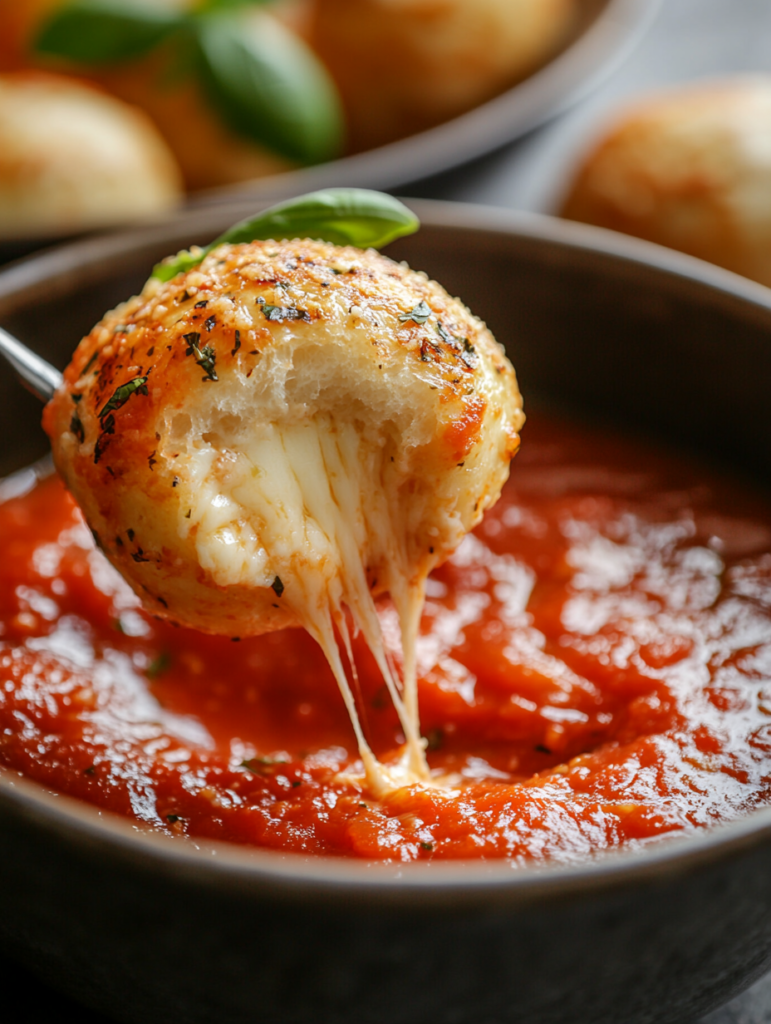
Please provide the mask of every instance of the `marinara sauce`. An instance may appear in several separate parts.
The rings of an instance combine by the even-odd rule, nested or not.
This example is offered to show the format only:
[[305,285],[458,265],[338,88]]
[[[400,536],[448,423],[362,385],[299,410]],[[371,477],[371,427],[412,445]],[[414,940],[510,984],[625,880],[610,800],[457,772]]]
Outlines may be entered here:
[[[356,743],[336,685],[318,646],[297,629],[238,642],[175,628],[145,616],[133,594],[98,552],[70,497],[54,476],[0,506],[0,763],[50,787],[172,833],[303,852],[401,860],[475,857],[565,861],[730,819],[771,800],[771,504],[729,480],[655,449],[578,425],[539,418],[528,424],[525,443],[501,501],[430,582],[419,650],[421,718],[432,768],[446,780],[444,789],[406,788],[377,801],[355,780]],[[381,758],[395,757],[403,738],[385,687],[364,644],[357,642],[358,700],[368,737]],[[385,635],[397,650],[397,617],[385,602],[380,606]]]

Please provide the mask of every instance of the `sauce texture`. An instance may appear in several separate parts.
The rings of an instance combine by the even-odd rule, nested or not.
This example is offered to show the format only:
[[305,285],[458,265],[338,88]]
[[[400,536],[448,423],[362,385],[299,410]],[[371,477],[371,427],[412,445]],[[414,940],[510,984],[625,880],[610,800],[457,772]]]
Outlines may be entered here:
[[[445,784],[438,788],[405,787],[377,801],[347,771],[360,771],[353,732],[331,671],[315,642],[300,629],[240,641],[208,636],[153,620],[99,552],[72,501],[55,476],[0,505],[0,764],[51,787],[165,831],[292,851],[398,860],[453,858],[571,861],[738,817],[771,800],[771,502],[708,470],[637,442],[540,416],[531,425],[501,501],[430,581],[418,650],[420,712],[431,769]],[[395,760],[405,739],[379,672],[361,639],[353,641],[359,678],[351,679],[368,739],[382,760]],[[398,650],[398,620],[385,600],[378,605],[386,641]]]

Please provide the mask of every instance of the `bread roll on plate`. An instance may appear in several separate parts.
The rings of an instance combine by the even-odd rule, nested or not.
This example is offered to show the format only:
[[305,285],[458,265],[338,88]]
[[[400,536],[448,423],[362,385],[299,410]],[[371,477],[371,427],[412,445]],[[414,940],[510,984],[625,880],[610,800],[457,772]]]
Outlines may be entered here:
[[692,85],[649,98],[627,109],[582,162],[562,208],[562,216],[644,238],[710,261],[771,286],[771,76],[758,76],[725,81]]
[[0,238],[9,239],[34,236],[54,236],[115,224],[167,210],[176,204],[181,194],[181,178],[174,159],[152,123],[143,114],[88,84],[62,76],[29,71],[0,76]]
[[533,72],[566,38],[576,15],[576,0],[314,0],[309,39],[329,69],[342,94],[348,115],[351,143],[355,149],[365,149],[429,127],[463,113]]

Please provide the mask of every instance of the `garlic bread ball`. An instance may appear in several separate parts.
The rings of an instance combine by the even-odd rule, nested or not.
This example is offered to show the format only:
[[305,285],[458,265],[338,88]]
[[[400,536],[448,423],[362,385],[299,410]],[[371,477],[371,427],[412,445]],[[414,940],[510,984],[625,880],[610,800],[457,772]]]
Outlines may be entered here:
[[0,237],[7,239],[39,235],[51,236],[112,225],[171,209],[181,198],[181,178],[173,157],[147,116],[91,86],[63,76],[26,71],[0,76]]
[[80,344],[44,419],[57,467],[80,505],[102,549],[154,613],[206,632],[244,636],[308,622],[308,607],[371,604],[371,595],[389,590],[397,600],[449,554],[500,494],[524,417],[514,371],[487,328],[437,284],[375,252],[304,240],[218,246],[198,267],[163,284],[151,278],[142,293],[107,315]]
[[309,39],[328,67],[341,92],[348,116],[350,141],[354,149],[366,149],[433,126],[469,110],[536,70],[566,40],[576,16],[576,0],[313,0]]
[[562,216],[616,230],[674,248],[722,266],[771,286],[771,76],[693,85],[649,98],[626,110],[582,162],[563,204]]

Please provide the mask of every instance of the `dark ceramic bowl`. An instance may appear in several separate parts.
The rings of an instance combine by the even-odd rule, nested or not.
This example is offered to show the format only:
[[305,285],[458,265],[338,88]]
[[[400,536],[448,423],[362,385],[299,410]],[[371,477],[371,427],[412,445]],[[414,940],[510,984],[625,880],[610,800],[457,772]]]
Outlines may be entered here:
[[[503,862],[390,866],[195,843],[157,836],[12,774],[0,774],[0,940],[14,957],[78,998],[127,1022],[229,1024],[683,1024],[735,995],[771,962],[771,807],[714,830],[584,864],[515,870]],[[725,460],[762,481],[771,467],[771,291],[672,252],[581,226],[480,208],[418,203],[424,230],[391,249],[462,295],[508,346],[532,410],[536,396]],[[0,322],[62,366],[79,337],[109,306],[139,288],[154,260],[193,241],[203,242],[249,211],[236,207],[205,211],[158,228],[89,241],[32,259],[0,273]],[[1,468],[8,472],[45,452],[38,406],[4,372],[0,377]]]

